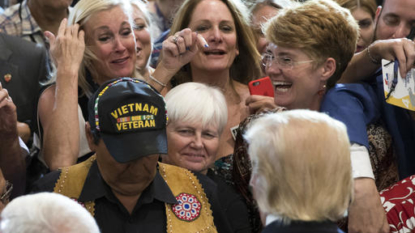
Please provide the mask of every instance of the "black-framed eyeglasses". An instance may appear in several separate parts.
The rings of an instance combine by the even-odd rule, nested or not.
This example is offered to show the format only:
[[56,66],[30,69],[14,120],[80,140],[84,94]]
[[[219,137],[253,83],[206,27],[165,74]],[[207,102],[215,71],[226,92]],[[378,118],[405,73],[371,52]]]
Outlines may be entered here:
[[4,189],[0,198],[0,200],[4,205],[8,204],[9,200],[10,202],[10,198],[13,188],[13,184],[6,180],[6,184]]

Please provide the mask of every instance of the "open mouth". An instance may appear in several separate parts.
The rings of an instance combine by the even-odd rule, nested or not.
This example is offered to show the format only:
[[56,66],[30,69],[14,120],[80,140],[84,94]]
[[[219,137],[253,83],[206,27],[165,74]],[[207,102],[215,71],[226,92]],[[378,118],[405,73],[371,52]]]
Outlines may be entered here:
[[293,83],[288,82],[274,81],[273,84],[275,88],[275,91],[278,92],[286,92],[291,88],[292,84]]
[[362,46],[357,45],[356,47],[356,51],[354,52],[358,53],[356,52],[360,52],[365,48]]
[[205,51],[204,54],[207,55],[224,55],[225,53],[224,51],[220,50],[208,50],[210,51]]
[[111,63],[117,64],[121,64],[129,59],[129,57],[124,57],[126,58],[122,58],[111,61]]

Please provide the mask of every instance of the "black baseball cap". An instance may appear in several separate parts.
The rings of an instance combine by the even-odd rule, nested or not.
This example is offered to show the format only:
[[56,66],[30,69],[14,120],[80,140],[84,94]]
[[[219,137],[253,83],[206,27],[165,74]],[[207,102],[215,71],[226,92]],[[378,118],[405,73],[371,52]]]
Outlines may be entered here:
[[164,99],[155,89],[145,82],[141,80],[132,78],[117,78],[104,83],[94,94],[90,99],[88,104],[89,116],[89,122],[91,129],[99,132],[109,152],[117,162],[126,163],[153,154],[167,154],[167,139],[166,132],[167,116],[166,105]]

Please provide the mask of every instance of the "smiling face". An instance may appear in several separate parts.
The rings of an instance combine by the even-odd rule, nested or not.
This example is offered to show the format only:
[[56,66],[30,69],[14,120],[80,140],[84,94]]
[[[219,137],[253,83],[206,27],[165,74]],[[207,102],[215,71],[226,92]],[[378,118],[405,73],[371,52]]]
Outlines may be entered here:
[[194,10],[188,27],[200,34],[205,38],[209,45],[209,48],[201,48],[192,60],[190,64],[191,64],[192,71],[218,71],[229,70],[235,58],[239,53],[237,42],[237,35],[234,20],[228,8],[222,1],[216,0],[203,0],[198,4]]
[[415,26],[415,14],[412,12],[415,12],[415,1],[411,0],[385,0],[381,11],[379,13],[379,7],[376,16],[376,31],[375,33],[376,39],[381,39],[402,38],[406,37],[410,33],[411,27]]
[[299,49],[279,47],[273,44],[269,44],[267,52],[275,57],[279,56],[285,60],[289,59],[293,61],[294,65],[292,69],[281,67],[281,65],[274,63],[266,67],[266,72],[271,79],[274,85],[274,90],[275,94],[274,98],[277,105],[291,109],[311,109],[319,101],[319,97],[318,93],[322,86],[321,73],[321,68],[314,68],[314,62],[301,63],[301,62],[313,60],[307,55]]
[[201,122],[195,123],[182,122],[170,122],[167,127],[168,150],[168,154],[165,158],[167,163],[186,168],[192,171],[199,172],[203,174],[207,174],[207,168],[214,163],[219,146],[219,133],[217,127],[209,126],[203,126]]
[[374,31],[374,23],[370,13],[361,8],[357,8],[359,9],[356,9],[351,12],[353,16],[358,22],[360,30],[360,35],[356,48],[356,52],[359,52],[363,50],[370,45],[373,39]]
[[136,59],[135,44],[134,37],[132,33],[132,29],[127,16],[121,8],[118,6],[105,11],[101,11],[91,16],[91,17],[85,24],[84,28],[86,35],[86,45],[92,53],[96,56],[97,60],[92,61],[93,65],[98,73],[98,77],[94,77],[99,84],[111,79],[119,77],[130,77],[133,72]]
[[133,8],[134,29],[134,33],[136,38],[136,49],[137,53],[136,68],[140,73],[140,74],[144,74],[151,54],[152,49],[152,45],[148,25],[145,18],[143,13],[139,10],[137,6],[134,5]]

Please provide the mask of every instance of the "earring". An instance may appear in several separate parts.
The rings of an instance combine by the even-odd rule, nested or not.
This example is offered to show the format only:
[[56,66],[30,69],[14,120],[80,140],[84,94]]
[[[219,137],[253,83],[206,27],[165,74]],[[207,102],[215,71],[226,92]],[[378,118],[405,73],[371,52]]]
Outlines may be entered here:
[[318,91],[318,95],[322,98],[324,95],[326,91],[326,84],[324,84],[322,88]]

